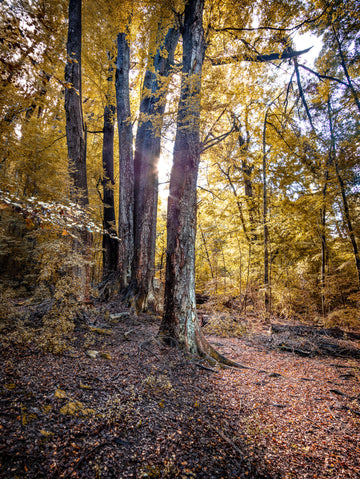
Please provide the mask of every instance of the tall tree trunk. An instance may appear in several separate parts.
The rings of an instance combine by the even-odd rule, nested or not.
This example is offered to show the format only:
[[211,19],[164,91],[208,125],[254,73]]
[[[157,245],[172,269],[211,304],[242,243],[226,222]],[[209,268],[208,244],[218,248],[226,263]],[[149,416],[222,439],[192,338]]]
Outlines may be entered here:
[[266,160],[267,156],[266,145],[266,136],[267,122],[268,112],[272,104],[267,108],[264,121],[263,134],[263,151],[262,164],[263,186],[263,233],[264,269],[264,304],[266,313],[269,314],[270,312],[270,295],[269,272],[269,243],[268,216],[268,206],[267,183],[267,179]]
[[[149,64],[145,75],[140,110],[140,123],[137,131],[134,164],[135,175],[134,194],[135,199],[134,216],[134,241],[135,245],[132,275],[132,287],[129,295],[134,295],[136,308],[139,310],[154,309],[156,304],[153,287],[153,282],[155,271],[155,253],[158,192],[158,171],[157,167],[160,154],[161,132],[162,124],[166,103],[167,81],[173,61],[175,49],[180,35],[179,28],[170,28],[165,38],[160,44],[155,55],[149,58]],[[160,22],[158,30],[158,39],[163,37],[164,27]]]
[[167,251],[164,313],[159,334],[165,341],[176,344],[193,353],[201,353],[204,349],[204,338],[200,330],[196,311],[195,292],[195,247],[197,204],[197,181],[200,152],[199,136],[200,132],[200,99],[201,77],[205,48],[204,34],[202,24],[203,0],[189,0],[186,5],[183,32],[183,61],[182,80],[177,122],[177,129],[174,147],[173,167],[171,172],[167,219]]
[[65,91],[66,130],[69,162],[69,169],[71,181],[70,190],[70,195],[72,200],[82,206],[88,205],[88,195],[86,165],[86,147],[82,108],[81,81],[81,6],[82,0],[69,0],[69,18],[67,48],[67,61],[65,69],[65,81],[67,85]]
[[[108,90],[105,97],[106,101],[104,109],[103,144],[102,158],[103,162],[103,178],[102,182],[103,190],[103,227],[104,231],[103,238],[103,280],[114,278],[117,269],[118,246],[115,214],[114,193],[114,128],[116,108],[113,104],[112,84],[114,67],[110,64],[109,71],[109,75],[107,80]],[[112,62],[111,54],[108,51],[108,59]]]
[[331,138],[331,146],[332,156],[335,164],[335,168],[338,181],[340,188],[343,204],[345,220],[353,250],[358,279],[358,284],[360,288],[360,255],[351,218],[350,211],[346,194],[344,182],[341,176],[337,157],[336,152],[336,147],[334,129],[332,117],[332,113],[330,97],[329,96],[327,105],[328,109],[329,122]]
[[115,215],[114,196],[114,164],[113,160],[114,128],[115,105],[107,104],[104,109],[103,145],[103,226],[104,230],[103,239],[103,280],[107,279],[115,273],[117,268],[118,242],[115,236],[117,236]]
[[[230,173],[231,167],[228,167],[227,171],[226,171],[222,168],[219,166],[220,171],[221,171],[228,181],[229,184],[235,198],[238,209],[241,222],[244,234],[249,245],[251,241],[251,239],[248,233],[248,229],[247,228],[243,211],[242,203],[240,199],[235,186],[232,180]],[[245,195],[246,193],[246,186],[245,188]],[[251,224],[251,219],[250,222]]]
[[344,182],[341,176],[337,160],[336,159],[335,164],[337,177],[339,184],[343,203],[345,220],[353,250],[358,282],[360,288],[360,256],[358,247],[351,218],[350,211],[347,199]]
[[[67,85],[65,89],[66,130],[69,164],[70,184],[70,196],[71,200],[83,208],[88,205],[87,171],[86,166],[86,133],[83,122],[81,83],[81,55],[82,17],[81,12],[82,0],[69,0],[69,15],[67,49],[67,62],[65,68],[65,81]],[[79,283],[78,293],[78,299],[83,300],[88,299],[90,278],[90,251],[92,239],[90,234],[85,228],[80,235],[80,242],[75,239],[74,246],[74,250],[80,253],[82,259],[83,265],[74,267],[74,273],[77,278]]]
[[[241,170],[243,175],[245,198],[247,204],[249,217],[250,229],[250,241],[257,241],[254,198],[253,189],[252,178],[252,174],[254,167],[253,165],[249,164],[248,160],[242,154],[241,166]],[[238,133],[238,141],[239,145],[240,153],[248,152],[249,148],[250,138],[248,130],[248,109],[246,109],[245,116],[245,130],[246,136],[242,133],[240,124],[235,123],[235,129]],[[234,192],[234,188],[232,187],[232,188]]]
[[131,277],[131,267],[133,258],[134,244],[133,234],[134,200],[134,171],[132,141],[132,130],[130,104],[129,89],[130,53],[129,45],[125,33],[119,33],[117,39],[118,54],[116,64],[116,90],[117,116],[119,140],[119,215],[118,234],[119,238],[118,261],[118,269],[120,288],[123,290],[128,287]]
[[321,295],[322,313],[324,317],[326,314],[326,297],[325,293],[326,287],[326,276],[327,254],[327,247],[326,224],[326,203],[327,189],[329,178],[329,167],[331,162],[332,154],[332,148],[331,148],[325,164],[324,183],[322,193],[322,207],[320,211],[321,229]]
[[255,211],[254,197],[253,190],[252,178],[252,174],[254,167],[252,164],[251,166],[245,158],[241,161],[244,184],[245,199],[247,204],[249,214],[249,218],[251,237],[251,241],[256,242],[257,240],[256,228]]

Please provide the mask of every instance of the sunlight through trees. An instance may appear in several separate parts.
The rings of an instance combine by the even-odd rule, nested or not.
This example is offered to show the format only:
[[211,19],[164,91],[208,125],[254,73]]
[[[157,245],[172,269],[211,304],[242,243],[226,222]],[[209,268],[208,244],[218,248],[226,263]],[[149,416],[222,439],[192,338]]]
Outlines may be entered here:
[[[115,295],[139,312],[152,310],[164,315],[159,336],[192,352],[210,354],[197,319],[196,294],[208,298],[215,308],[233,307],[241,315],[258,314],[266,323],[274,317],[307,321],[317,325],[358,327],[360,294],[359,211],[359,21],[357,1],[335,2],[263,2],[180,0],[103,2],[74,0],[55,2],[4,0],[2,4],[0,33],[1,55],[0,138],[1,289],[5,295],[10,289],[51,299],[66,277],[77,300],[88,301],[97,294],[102,300]],[[163,193],[159,196],[159,158],[169,157],[169,148],[173,148],[167,208]]]

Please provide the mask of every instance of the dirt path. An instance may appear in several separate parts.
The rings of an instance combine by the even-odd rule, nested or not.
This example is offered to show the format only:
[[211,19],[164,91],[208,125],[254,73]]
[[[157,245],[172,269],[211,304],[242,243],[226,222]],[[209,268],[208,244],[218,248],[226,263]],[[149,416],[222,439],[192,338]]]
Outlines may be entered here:
[[[41,354],[35,351],[9,348],[1,352],[2,370],[0,397],[0,476],[4,478],[168,478],[352,478],[360,477],[360,361],[324,357],[300,358],[290,353],[275,351],[256,336],[244,338],[222,338],[210,336],[210,340],[221,352],[251,368],[239,370],[230,369],[211,371],[208,366],[173,349],[164,347],[156,341],[157,320],[149,316],[136,317],[126,314],[105,324],[95,324],[92,329],[78,326],[73,347],[64,355]],[[110,319],[109,313],[121,312],[114,305],[106,316],[102,310],[98,317]]]

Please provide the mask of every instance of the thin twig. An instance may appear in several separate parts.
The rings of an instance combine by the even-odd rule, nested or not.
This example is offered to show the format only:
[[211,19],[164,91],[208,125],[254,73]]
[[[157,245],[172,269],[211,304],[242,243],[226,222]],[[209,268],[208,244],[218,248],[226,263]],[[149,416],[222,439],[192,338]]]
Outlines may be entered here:
[[328,75],[320,74],[308,67],[304,65],[298,63],[298,66],[302,68],[311,73],[317,77],[322,80],[329,80],[337,82],[347,87],[349,87],[349,84],[335,77],[330,76]]
[[213,31],[219,32],[230,31],[228,32],[237,31],[254,31],[265,30],[282,32],[289,31],[294,31],[298,30],[303,26],[307,24],[313,23],[317,21],[324,15],[328,8],[330,4],[326,4],[326,5],[322,12],[316,17],[312,19],[306,19],[299,24],[292,27],[278,27],[266,26],[242,28],[240,27],[227,27],[216,29],[215,27]]
[[72,476],[72,475],[82,462],[89,457],[95,452],[99,449],[106,446],[113,446],[115,445],[111,442],[107,442],[109,441],[99,444],[86,453],[85,453],[78,459],[76,463],[72,468],[67,474],[63,476],[63,479],[66,479]]
[[128,339],[129,334],[139,329],[139,327],[135,327],[137,328],[133,328],[123,334],[124,337],[127,341]]
[[161,359],[155,352],[150,349],[146,347],[146,344],[150,342],[152,340],[146,340],[138,346],[139,352],[143,349],[144,349],[150,353],[155,356],[158,361],[161,361]]
[[297,80],[298,87],[301,99],[304,107],[311,126],[312,130],[316,133],[315,127],[314,127],[310,111],[307,104],[304,92],[302,87],[300,75],[298,65],[296,57],[294,60],[294,64]]
[[234,450],[242,457],[244,457],[244,453],[238,448],[232,440],[217,428],[215,428],[212,424],[205,420],[205,423],[214,431],[224,440],[233,447]]
[[218,373],[218,371],[214,369],[207,367],[199,363],[194,363],[196,366],[202,369],[216,373]]

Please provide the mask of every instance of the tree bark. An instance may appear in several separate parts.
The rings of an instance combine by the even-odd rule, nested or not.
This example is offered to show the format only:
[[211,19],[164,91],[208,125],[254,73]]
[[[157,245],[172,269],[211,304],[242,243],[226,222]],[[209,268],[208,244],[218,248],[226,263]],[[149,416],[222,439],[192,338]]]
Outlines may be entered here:
[[86,149],[85,134],[83,122],[81,86],[81,35],[82,31],[81,26],[81,0],[69,0],[69,18],[67,48],[67,61],[65,69],[65,80],[66,84],[65,93],[66,131],[69,162],[69,169],[71,182],[70,189],[70,194],[71,200],[82,206],[88,205],[88,195],[86,165]]
[[[69,11],[67,49],[67,62],[65,68],[65,80],[66,84],[65,95],[66,130],[69,164],[70,186],[70,199],[81,207],[86,208],[88,204],[87,172],[86,163],[86,132],[83,121],[81,83],[82,14],[81,9],[83,0],[69,0]],[[90,264],[90,251],[92,240],[91,234],[84,228],[80,234],[79,240],[74,240],[74,252],[79,250],[84,264],[74,266],[74,274],[78,283],[77,295],[79,300],[87,300],[89,295],[89,288],[91,271]]]
[[103,279],[106,280],[115,273],[117,268],[118,242],[115,236],[117,236],[115,215],[114,194],[114,170],[113,153],[114,131],[114,125],[115,105],[107,104],[104,109],[103,145],[103,222],[103,227],[104,231],[103,238]]
[[[249,164],[247,159],[243,158],[241,162],[241,166],[243,175],[245,197],[248,204],[249,218],[252,237],[251,239],[256,242],[257,236],[255,232],[256,228],[254,216],[255,216],[254,209],[255,211],[254,204],[252,178],[252,174],[254,166]],[[238,132],[239,132],[238,139],[240,151],[248,151],[249,139],[245,140],[243,137],[239,127]]]
[[[158,171],[157,167],[160,154],[161,130],[166,103],[167,79],[170,73],[176,47],[180,35],[179,28],[170,28],[165,38],[160,44],[155,55],[149,59],[149,64],[145,75],[140,110],[140,123],[137,130],[134,163],[135,176],[134,191],[135,204],[134,211],[134,254],[132,274],[132,286],[130,294],[134,296],[137,310],[155,309],[156,304],[153,286],[153,282],[155,271],[155,253],[158,192]],[[160,22],[158,32],[158,38],[163,36],[163,26]],[[141,119],[142,115],[145,119]]]
[[262,165],[263,187],[263,231],[264,239],[263,237],[264,260],[264,304],[266,313],[269,314],[271,305],[270,291],[269,276],[269,243],[268,216],[268,205],[267,182],[267,176],[266,161],[267,157],[266,144],[266,135],[268,112],[272,102],[267,109],[265,115],[263,131],[263,146]]
[[117,116],[119,140],[119,170],[120,174],[119,185],[119,214],[118,235],[119,239],[118,258],[118,271],[120,287],[123,291],[128,287],[131,277],[131,269],[134,247],[133,233],[134,201],[134,171],[132,141],[132,130],[130,104],[129,89],[130,53],[129,45],[125,33],[119,33],[117,39],[118,54],[116,64],[116,92]]
[[324,179],[324,183],[322,191],[322,207],[320,210],[321,232],[321,295],[322,313],[325,318],[326,312],[326,268],[328,259],[327,256],[327,246],[326,223],[326,212],[327,190],[329,178],[329,167],[331,163],[332,157],[332,148],[331,148],[325,164]]
[[[249,217],[250,229],[250,237],[246,234],[248,241],[256,242],[257,241],[255,213],[255,207],[253,189],[252,178],[252,174],[254,167],[254,165],[249,164],[247,159],[242,154],[241,166],[241,170],[243,175],[245,198],[247,205]],[[246,138],[242,133],[240,124],[236,124],[235,128],[238,133],[238,141],[239,145],[240,153],[248,152],[249,148],[250,139],[248,131],[248,110],[246,110],[245,118],[245,122]],[[234,189],[232,185],[232,189],[234,193]]]
[[[103,177],[102,181],[103,191],[103,228],[104,232],[102,240],[103,254],[103,280],[114,279],[117,269],[118,246],[115,213],[114,194],[114,187],[115,183],[114,176],[114,128],[116,108],[112,99],[113,66],[110,63],[107,81],[108,88],[105,97],[106,103],[104,109],[103,140],[102,161],[103,159]],[[108,60],[112,62],[111,54],[107,52]]]
[[202,353],[204,349],[204,338],[201,332],[196,312],[195,289],[195,247],[197,204],[197,180],[200,155],[200,98],[201,76],[205,50],[205,43],[202,22],[204,0],[189,0],[186,5],[183,32],[183,64],[181,90],[178,112],[173,164],[170,180],[170,189],[168,202],[167,225],[167,247],[164,313],[159,333],[160,337],[168,343],[173,343],[193,353]]
[[[230,173],[231,167],[228,167],[227,171],[226,171],[222,168],[219,166],[220,171],[221,171],[228,181],[230,187],[236,200],[236,202],[238,209],[241,222],[244,234],[249,245],[251,241],[250,235],[249,237],[248,230],[246,225],[245,218],[243,212],[243,207],[235,186],[232,180]],[[246,193],[246,185],[245,187],[245,195]],[[251,224],[251,219],[250,222]]]

